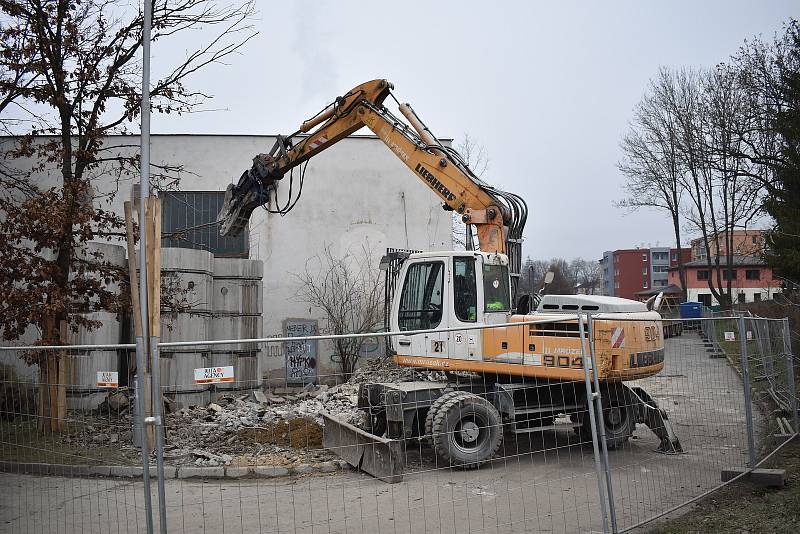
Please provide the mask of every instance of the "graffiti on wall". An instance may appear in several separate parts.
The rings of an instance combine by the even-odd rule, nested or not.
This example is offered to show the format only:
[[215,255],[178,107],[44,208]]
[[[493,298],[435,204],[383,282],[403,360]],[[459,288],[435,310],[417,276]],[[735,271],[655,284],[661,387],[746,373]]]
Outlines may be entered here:
[[[286,366],[286,384],[300,384],[315,383],[317,379],[318,369],[317,357],[318,353],[317,341],[298,340],[284,342],[284,350]],[[318,335],[319,331],[317,320],[309,319],[285,319],[283,323],[285,337],[301,337]]]

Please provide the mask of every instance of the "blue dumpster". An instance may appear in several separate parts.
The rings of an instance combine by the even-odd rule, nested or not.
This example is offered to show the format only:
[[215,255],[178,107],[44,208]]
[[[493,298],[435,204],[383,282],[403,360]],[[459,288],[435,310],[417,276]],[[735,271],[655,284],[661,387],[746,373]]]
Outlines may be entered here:
[[700,302],[696,302],[688,301],[688,302],[679,303],[680,317],[684,319],[694,319],[702,317],[702,305]]

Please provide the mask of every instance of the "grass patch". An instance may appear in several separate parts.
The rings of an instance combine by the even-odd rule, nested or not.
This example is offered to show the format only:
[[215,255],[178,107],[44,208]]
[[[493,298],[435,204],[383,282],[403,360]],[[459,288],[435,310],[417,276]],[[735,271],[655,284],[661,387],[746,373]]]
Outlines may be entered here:
[[737,482],[726,487],[700,501],[691,511],[676,519],[661,522],[646,532],[653,534],[673,534],[700,533],[704,534],[741,533],[800,533],[800,444],[788,444],[761,467],[774,468],[782,468],[787,470],[787,483],[784,489],[771,489],[755,487],[745,482]]

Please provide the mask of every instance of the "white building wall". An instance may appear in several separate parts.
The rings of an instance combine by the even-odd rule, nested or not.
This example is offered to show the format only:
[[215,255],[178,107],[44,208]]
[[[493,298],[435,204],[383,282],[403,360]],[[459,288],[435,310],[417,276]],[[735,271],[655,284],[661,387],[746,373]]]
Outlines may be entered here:
[[[309,161],[301,200],[292,212],[283,217],[257,209],[250,220],[250,258],[264,261],[263,331],[266,336],[282,336],[282,321],[287,318],[317,318],[324,329],[321,314],[297,298],[299,285],[294,275],[303,271],[307,261],[318,255],[329,245],[336,256],[359,251],[364,244],[372,250],[375,269],[387,247],[427,250],[446,250],[452,248],[451,213],[443,211],[438,197],[386,148],[382,141],[373,136],[358,136],[345,139]],[[151,155],[153,164],[183,166],[179,190],[223,191],[251,166],[253,156],[270,150],[275,140],[272,136],[240,135],[152,135]],[[97,200],[103,207],[122,214],[124,201],[130,198],[132,185],[139,178],[135,174],[116,178],[108,176],[95,180]],[[138,152],[139,136],[113,136],[105,145],[122,147],[109,153],[134,154]],[[277,191],[281,204],[285,202],[288,186],[288,176]],[[326,356],[332,352],[329,347],[320,346],[322,373],[326,371]],[[263,367],[281,369],[284,365],[282,358],[273,358]],[[51,182],[47,172],[39,175],[43,185]],[[299,172],[295,169],[295,188],[298,184]],[[17,160],[17,164],[24,166],[26,162]]]
[[[744,293],[746,303],[755,302],[754,294],[760,294],[760,300],[764,301],[773,299],[775,295],[781,292],[781,287],[776,287],[766,288],[768,287],[756,288],[749,287],[743,288],[738,288],[734,286],[732,289],[732,297],[734,304],[738,303],[738,294]],[[687,293],[688,301],[700,302],[700,295],[709,295],[711,299],[711,305],[715,306],[720,304],[708,288],[688,288]]]

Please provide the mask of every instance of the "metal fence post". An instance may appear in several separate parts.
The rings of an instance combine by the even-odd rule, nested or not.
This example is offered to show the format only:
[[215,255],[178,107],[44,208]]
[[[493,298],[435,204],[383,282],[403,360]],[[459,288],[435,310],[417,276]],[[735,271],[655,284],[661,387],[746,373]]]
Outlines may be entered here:
[[149,465],[149,452],[146,434],[145,421],[145,402],[144,398],[145,386],[144,370],[145,368],[145,350],[143,336],[136,337],[137,383],[137,389],[136,402],[138,411],[138,415],[136,423],[139,425],[139,434],[140,438],[139,443],[141,450],[143,469],[142,475],[143,479],[144,498],[146,521],[146,526],[148,534],[153,534],[152,504],[150,488]]
[[794,371],[794,361],[791,343],[790,327],[788,318],[784,318],[782,322],[783,324],[783,338],[784,352],[787,371],[787,389],[789,396],[789,403],[791,411],[794,432],[797,433],[800,429],[798,425],[798,405],[795,380]]
[[599,430],[599,437],[601,448],[601,458],[603,466],[608,496],[608,502],[611,525],[612,532],[617,533],[617,527],[616,513],[614,501],[613,484],[610,471],[610,466],[608,456],[604,419],[596,361],[596,355],[594,343],[593,326],[593,319],[592,314],[587,314],[587,319],[589,343],[589,360],[591,364],[591,372],[595,391],[598,393],[594,400],[594,404],[593,408],[597,415],[596,419]]
[[155,429],[155,440],[157,475],[157,482],[159,513],[160,533],[167,534],[165,490],[163,446],[163,424],[161,407],[162,405],[162,397],[160,379],[160,356],[158,344],[160,338],[155,336],[150,338],[150,344],[152,356],[151,388],[153,399],[152,403]]
[[756,459],[751,398],[750,389],[749,364],[748,359],[746,333],[745,318],[741,314],[737,319],[740,341],[741,367],[744,392],[745,409],[747,429],[748,450],[749,464],[751,468],[756,465]]
[[594,457],[598,488],[598,492],[603,519],[603,530],[605,534],[609,533],[609,521],[608,502],[606,498],[605,486],[602,479],[604,471],[601,465],[601,456],[599,450],[599,446],[597,424],[595,416],[594,402],[595,398],[599,398],[599,392],[593,392],[588,359],[586,353],[586,349],[585,345],[586,337],[583,325],[583,314],[577,313],[577,318],[581,349],[581,354],[584,370],[584,376],[587,399],[587,409],[590,421]]

